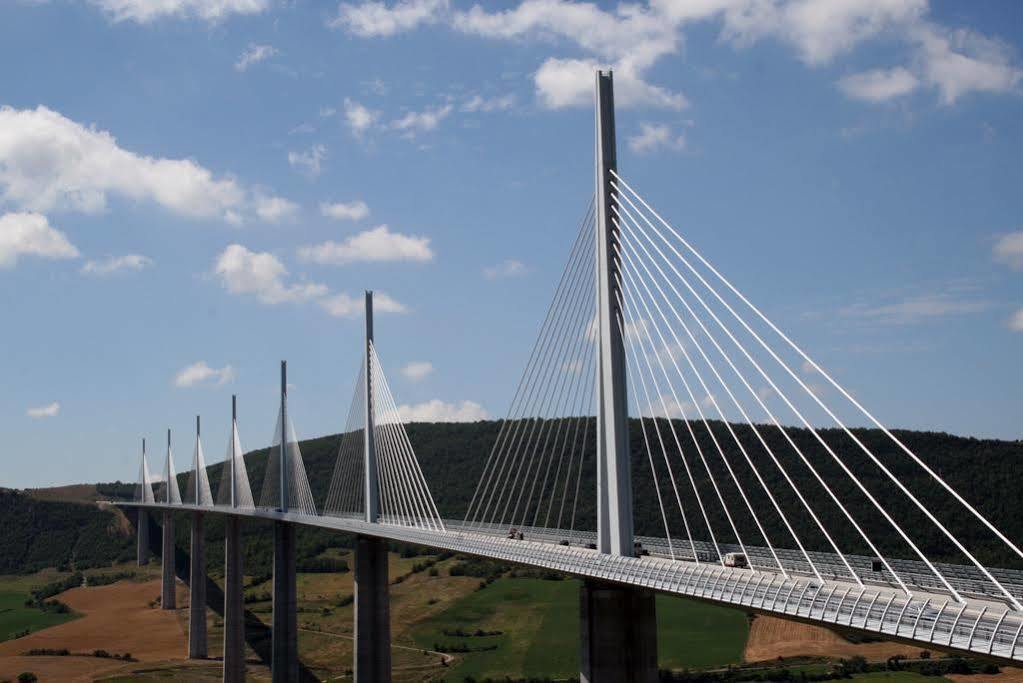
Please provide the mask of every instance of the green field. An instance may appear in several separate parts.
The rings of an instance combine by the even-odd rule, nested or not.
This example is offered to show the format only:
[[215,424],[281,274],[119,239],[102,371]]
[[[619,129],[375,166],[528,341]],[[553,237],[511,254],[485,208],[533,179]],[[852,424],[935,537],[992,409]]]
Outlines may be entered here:
[[27,593],[0,591],[0,642],[10,639],[20,632],[27,630],[31,632],[37,631],[77,618],[73,613],[58,614],[45,612],[35,607],[26,607],[24,603],[30,597]]
[[[453,667],[450,678],[519,675],[526,677],[570,677],[578,674],[578,582],[518,578],[500,580],[459,600],[448,609],[416,625],[411,634],[416,645],[428,649],[469,649],[469,652],[452,652],[459,662]],[[742,612],[659,595],[657,599],[660,663],[662,668],[694,668],[726,665],[740,662],[748,631],[746,617]],[[451,635],[458,632],[472,634],[477,631],[501,633],[497,635]]]
[[853,680],[869,683],[879,682],[900,683],[926,682],[931,683],[948,683],[948,679],[941,677],[930,677],[910,672],[876,672],[878,673],[856,674],[852,676]]

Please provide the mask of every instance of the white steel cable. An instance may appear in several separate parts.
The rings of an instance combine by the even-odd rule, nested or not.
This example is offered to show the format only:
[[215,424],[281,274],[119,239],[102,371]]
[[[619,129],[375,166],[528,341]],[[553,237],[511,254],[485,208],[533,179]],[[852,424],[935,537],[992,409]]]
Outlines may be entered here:
[[[741,404],[736,398],[728,385],[723,379],[702,348],[695,340],[687,327],[683,324],[684,328],[699,351],[701,356],[721,385],[776,466],[781,472],[813,518],[817,518],[795,485],[789,477],[787,472],[778,460]],[[751,468],[807,562],[811,570],[819,580],[823,580],[821,574],[778,503],[750,457],[744,449],[740,446]],[[639,279],[640,274],[633,261],[632,252],[634,248],[623,240],[623,253],[628,266],[632,271],[626,270],[626,274],[635,289],[636,282],[631,275],[633,270]],[[664,323],[668,325],[667,320],[656,301],[653,301]],[[701,326],[717,349],[721,350],[716,341],[703,327],[701,322]],[[643,285],[648,297],[653,299],[653,295],[647,286],[644,280]],[[650,309],[642,297],[638,297],[643,303],[644,308],[650,316]],[[860,584],[858,577],[852,573],[854,579]],[[830,539],[826,530],[822,529],[826,536]],[[726,360],[731,365],[730,359],[725,355]],[[733,370],[738,374],[738,370],[732,365]],[[738,438],[732,433],[738,444]],[[617,226],[618,220],[614,219]],[[640,260],[637,253],[636,259]]]
[[[592,359],[595,345],[588,343],[585,353],[578,370],[579,376],[588,378],[577,383],[574,395],[568,408],[569,413],[564,419],[568,426],[565,431],[558,459],[558,463],[551,489],[551,493],[545,518],[544,527],[548,526],[552,509],[557,496],[558,485],[565,460],[565,456],[571,433],[573,442],[578,432],[579,422],[572,410],[577,409],[581,413],[582,408],[578,405],[581,400],[585,400],[585,392],[590,373],[584,374]],[[533,522],[533,526],[537,525],[541,506],[539,504]],[[564,499],[570,468],[566,473],[566,486],[563,490],[562,497],[562,506],[564,503]],[[568,455],[571,459],[571,451]]]
[[[504,502],[499,524],[503,524],[507,516],[507,509],[514,494],[516,483],[520,480],[521,470],[528,453],[518,454],[524,445],[521,437],[515,447],[515,454],[510,462],[517,463],[517,468],[513,463],[514,479],[510,468],[502,489],[498,490],[497,506],[493,509],[496,520],[497,508]],[[550,366],[550,362],[559,352],[553,351],[544,354],[541,364],[541,378],[546,377]],[[563,328],[556,340],[548,346],[548,350],[561,348],[564,340],[573,329]],[[545,405],[549,399],[551,383],[543,383],[541,391],[541,406]],[[582,299],[581,295],[582,289],[573,286],[569,305]],[[534,418],[525,439],[525,443],[530,443],[535,432],[538,418]],[[577,272],[582,276],[586,272],[585,267]],[[586,259],[581,259],[579,263],[583,263]]]
[[[935,575],[958,601],[961,603],[962,599],[954,588],[920,550],[904,530],[898,524],[876,499],[866,488],[837,455],[826,441],[819,435],[817,431],[801,413],[798,409],[795,408],[783,393],[779,392],[779,395],[796,415],[811,432],[817,440],[829,453],[842,468],[846,473],[857,485],[860,489],[871,501],[878,510],[896,530],[904,540],[928,566]],[[651,243],[658,252],[661,257],[676,274],[676,275],[696,298],[712,317],[716,319],[718,323],[732,339],[735,344],[741,348],[743,348],[734,338],[724,325],[718,320],[716,315],[703,300],[688,281],[667,257],[645,233],[643,234]],[[665,240],[668,245],[683,262],[692,270],[692,266],[688,262],[672,245]],[[801,380],[781,361],[775,356],[779,363],[783,365],[789,373],[793,377],[802,384]],[[888,469],[884,467],[868,450],[868,454],[886,473]],[[770,381],[765,372],[751,359],[751,360],[764,377]],[[895,480],[889,471],[889,477],[893,479],[904,491],[905,487],[896,479]],[[891,572],[891,569],[883,555],[878,554],[878,557],[883,560]],[[651,223],[644,216],[644,220],[652,230],[656,233]],[[668,282],[669,286],[673,286],[671,282],[663,274],[662,270],[662,275]],[[710,289],[712,288],[701,278],[705,285]],[[848,430],[843,427],[847,434],[851,434]],[[631,202],[628,197],[624,197],[626,201]],[[772,387],[776,389],[776,386],[771,381]],[[907,493],[914,501],[916,499],[911,496],[913,495]],[[908,589],[902,584],[907,593],[909,593]],[[1014,599],[1010,594],[1009,598]],[[661,236],[662,240],[666,239],[662,236]],[[698,273],[696,273],[698,277],[700,277]],[[681,298],[681,294],[677,295]],[[821,404],[826,410],[827,408]],[[814,397],[819,403],[819,400]],[[994,581],[993,576],[991,581]],[[995,582],[996,585],[1001,585]],[[1008,595],[1007,591],[1004,592]],[[808,391],[808,393],[813,393]],[[771,351],[772,355],[773,351]],[[933,516],[931,516],[932,520]]]
[[437,508],[407,434],[384,371],[374,346],[373,350],[375,363],[379,369],[379,376],[385,402],[394,418],[400,450],[404,453],[413,488],[421,499],[427,522],[433,528],[444,531],[444,525]]
[[[749,326],[717,292],[665,238],[661,236],[685,264],[758,342],[888,477],[928,518],[1012,603],[1016,609],[1023,609],[1023,605],[974,556],[912,493],[845,425],[806,385]],[[755,307],[647,204],[627,183],[615,174],[622,183],[668,230],[750,308],[833,386],[879,428],[961,504],[1022,558],[1023,552],[972,506],[874,417]],[[963,600],[947,581],[925,557],[924,562],[929,565],[958,601]],[[644,220],[653,227],[644,216]]]
[[[646,431],[643,425],[643,412],[638,399],[632,374],[638,374],[648,408],[653,405],[643,372],[639,362],[639,356],[642,355],[648,369],[652,374],[652,367],[646,354],[646,349],[641,346],[641,354],[636,352],[636,344],[631,335],[627,337],[623,334],[635,363],[635,373],[629,373],[629,379],[644,435],[644,439],[646,443]],[[669,460],[667,451],[656,416],[651,417],[660,447],[683,524],[695,561],[699,561],[694,540]],[[618,289],[615,294],[627,322],[626,329],[630,323],[636,330],[636,322],[631,310],[625,306],[619,293],[624,290],[623,284],[616,274]],[[650,463],[659,502],[662,507],[662,516],[664,516],[663,503],[652,458]],[[665,519],[665,530],[672,560],[676,559],[672,545],[671,534]],[[655,392],[660,392],[655,384]]]
[[481,489],[489,488],[498,454],[502,449],[524,386],[529,378],[536,354],[546,336],[546,331],[554,316],[554,311],[565,281],[573,267],[579,247],[590,233],[586,228],[591,219],[593,210],[593,199],[591,198],[584,218],[581,224],[567,262],[534,344],[528,361],[510,405],[507,416],[503,421],[497,437],[486,462],[463,520],[463,528],[471,528],[469,521],[474,509],[479,515],[480,497]]
[[[526,420],[524,413],[535,391],[535,385],[530,384],[545,355],[543,351],[554,328],[551,324],[556,319],[562,300],[573,287],[564,286],[576,277],[581,261],[579,255],[586,252],[579,247],[585,244],[590,231],[585,229],[592,212],[592,207],[581,227],[571,254],[558,286],[528,363],[508,416],[504,422],[504,426],[513,425],[506,431],[502,426],[503,442],[500,435],[488,463],[489,475],[485,471],[480,483],[487,479],[481,491],[479,484],[474,499],[476,503],[474,520],[482,524],[486,521],[496,491],[502,487],[501,481],[510,459],[508,452],[512,442],[519,440],[519,432]],[[528,393],[522,395],[522,390],[528,386]],[[471,505],[467,518],[473,509]]]
[[[524,456],[513,481],[512,494],[508,498],[501,516],[501,524],[503,525],[507,508],[511,501],[516,483],[521,482],[518,486],[519,492],[511,517],[511,523],[514,524],[521,501],[537,455],[536,446],[543,434],[548,433],[550,421],[547,417],[548,410],[557,412],[557,407],[563,398],[565,373],[560,371],[561,359],[567,342],[570,349],[573,343],[578,347],[579,339],[575,334],[579,327],[580,320],[585,318],[586,304],[585,287],[579,287],[573,294],[569,306],[583,302],[581,306],[575,305],[575,310],[569,313],[568,324],[545,360],[544,366],[543,383],[546,388],[537,410],[537,421],[534,421],[524,446],[529,461],[525,474],[521,473],[521,464],[527,460]],[[540,433],[533,437],[540,423]],[[552,405],[551,400],[556,393],[557,397]],[[550,360],[554,360],[554,366],[550,365]]]
[[[917,464],[967,509],[993,533],[1018,555],[1023,559],[1023,550],[1015,544],[999,530],[946,482],[877,419],[848,392],[784,333],[720,273],[693,247],[676,231],[630,186],[615,171],[611,170],[615,177],[702,263],[749,308],[815,370],[819,373],[854,406],[859,410]],[[743,322],[730,306],[725,304],[734,317]],[[707,286],[723,304],[725,303],[711,286]],[[764,343],[750,330],[762,345]],[[1016,603],[1017,610],[1022,608]]]
[[385,445],[392,460],[399,497],[402,503],[407,524],[411,526],[425,526],[425,509],[418,498],[414,493],[397,439],[395,423],[386,400],[386,388],[382,381],[382,371],[375,349],[371,346],[375,376],[374,380],[378,390],[376,395],[378,403],[383,405],[378,414],[382,428]]
[[[572,395],[576,390],[576,386],[580,383],[581,375],[571,371],[577,362],[581,362],[580,354],[584,355],[589,345],[586,341],[586,326],[584,325],[582,334],[575,339],[574,349],[570,343],[571,356],[567,366],[563,362],[555,382],[558,387],[559,396],[552,409],[552,415],[545,425],[544,445],[539,452],[542,458],[548,447],[552,421],[557,421],[554,449],[549,452],[546,458],[547,466],[540,495],[546,490],[546,485],[558,438],[565,422],[566,413],[572,402]],[[524,525],[533,496],[537,479],[534,477],[523,513],[522,524]],[[585,308],[581,308],[577,313],[582,313],[585,321]],[[573,329],[577,329],[577,325],[569,325],[569,334]],[[539,515],[540,501],[538,502],[535,514]],[[516,523],[513,513],[512,524]],[[559,350],[555,358],[561,355]]]

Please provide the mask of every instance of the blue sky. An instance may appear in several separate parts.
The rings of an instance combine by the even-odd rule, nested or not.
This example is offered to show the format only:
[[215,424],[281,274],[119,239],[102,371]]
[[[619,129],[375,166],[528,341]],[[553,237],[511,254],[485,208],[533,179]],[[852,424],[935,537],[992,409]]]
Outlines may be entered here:
[[1023,164],[1023,4],[1009,2],[961,3],[914,0],[660,0],[630,4],[530,0],[480,5],[442,0],[339,4],[264,0],[9,0],[0,4],[0,301],[3,312],[0,425],[6,444],[0,483],[19,487],[134,477],[140,436],[157,442],[167,426],[176,432],[178,469],[186,467],[195,413],[203,415],[207,457],[214,461],[226,446],[231,392],[239,394],[242,445],[252,449],[268,443],[275,423],[278,360],[289,359],[292,415],[302,438],[341,430],[356,375],[362,333],[361,292],[378,289],[377,346],[397,398],[412,419],[473,419],[504,414],[592,189],[592,72],[600,65],[615,68],[620,170],[694,243],[888,425],[1019,439],[1023,389]]

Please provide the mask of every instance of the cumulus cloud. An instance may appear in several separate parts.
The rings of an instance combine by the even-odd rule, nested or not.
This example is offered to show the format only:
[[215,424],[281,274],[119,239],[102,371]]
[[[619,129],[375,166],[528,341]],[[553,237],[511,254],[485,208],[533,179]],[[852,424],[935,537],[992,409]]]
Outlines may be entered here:
[[523,275],[526,271],[526,267],[522,262],[512,259],[508,259],[492,266],[484,268],[483,273],[486,279],[492,280]]
[[322,172],[322,163],[327,154],[327,150],[325,146],[321,144],[317,144],[304,151],[289,151],[288,156],[288,161],[290,166],[304,173],[310,177],[316,177]]
[[106,258],[97,260],[88,260],[79,271],[85,275],[103,276],[125,271],[141,271],[154,265],[152,258],[138,254],[128,254],[121,256],[110,256]]
[[214,268],[214,273],[228,291],[234,294],[253,295],[263,304],[277,304],[285,302],[305,301],[326,296],[329,290],[326,286],[314,283],[289,284],[285,281],[288,271],[280,260],[269,252],[254,252],[239,244],[230,244],[217,258]]
[[47,405],[36,407],[31,407],[27,409],[26,414],[31,418],[36,419],[54,417],[59,414],[61,407],[59,402],[53,402]]
[[675,134],[669,125],[663,124],[654,124],[642,121],[639,133],[628,138],[629,148],[634,152],[641,154],[651,153],[661,149],[677,151],[683,151],[686,147],[686,140],[684,136]]
[[336,16],[327,23],[330,28],[342,28],[353,34],[363,37],[391,36],[397,33],[410,30],[424,24],[436,21],[440,13],[449,7],[449,0],[401,0],[390,6],[376,0],[357,4],[341,3]]
[[620,105],[680,109],[687,104],[685,96],[648,82],[647,74],[658,61],[679,51],[685,28],[696,22],[719,21],[719,40],[740,49],[771,38],[791,47],[805,65],[816,68],[830,63],[869,40],[884,38],[897,40],[910,48],[911,64],[879,69],[843,78],[838,85],[850,97],[876,102],[903,96],[925,85],[935,88],[946,105],[971,92],[1019,93],[1023,75],[1007,45],[972,31],[941,26],[927,19],[928,0],[697,0],[650,0],[648,4],[624,3],[606,10],[596,3],[567,0],[523,0],[505,9],[493,10],[481,2],[462,12],[439,0],[406,0],[390,5],[374,0],[358,4],[344,3],[333,25],[363,37],[390,35],[429,23],[442,23],[459,32],[497,40],[560,42],[574,45],[583,55],[550,57],[532,74],[540,104],[552,109],[591,105],[593,72],[598,68],[613,68],[616,76],[616,100]]
[[184,368],[177,373],[174,379],[174,386],[181,388],[187,388],[205,384],[221,385],[234,380],[237,374],[231,365],[226,365],[222,368],[212,368],[204,361],[199,361]]
[[838,87],[849,97],[874,102],[885,101],[906,95],[914,91],[919,85],[919,79],[904,67],[897,67],[892,69],[876,69],[851,75],[841,78],[838,82]]
[[1023,307],[1013,313],[1008,322],[1009,327],[1012,331],[1023,332]]
[[490,415],[481,405],[473,401],[466,400],[459,403],[449,403],[436,399],[413,405],[404,404],[398,407],[399,416],[405,422],[472,422],[489,419]]
[[233,67],[239,71],[245,71],[251,66],[271,58],[280,53],[277,49],[270,45],[262,45],[250,43],[248,47],[239,58]]
[[320,211],[323,216],[336,220],[346,220],[357,221],[362,219],[369,215],[369,208],[367,204],[359,199],[348,203],[343,202],[325,203],[320,203]]
[[[364,313],[364,296],[354,297],[345,292],[343,292],[322,298],[319,303],[323,310],[333,317],[358,317]],[[404,313],[408,310],[406,306],[383,292],[373,292],[373,303],[374,313]]]
[[411,136],[421,132],[428,132],[436,129],[442,120],[446,118],[453,110],[453,106],[449,104],[430,108],[420,111],[410,111],[392,122],[390,126],[393,130],[401,131]]
[[281,197],[260,195],[257,195],[254,201],[254,209],[257,216],[265,222],[276,223],[292,218],[297,214],[299,209],[298,205],[291,201]]
[[79,256],[79,251],[68,239],[64,233],[50,226],[46,216],[34,213],[9,213],[0,216],[0,269],[14,267],[21,256],[34,256],[54,260],[72,259]]
[[[267,252],[255,252],[239,244],[231,244],[219,255],[214,265],[213,272],[224,288],[232,294],[254,296],[259,303],[270,304],[313,302],[329,315],[336,317],[355,317],[362,314],[364,302],[363,296],[354,297],[346,292],[331,292],[327,286],[313,282],[289,282],[287,267],[274,255]],[[382,313],[403,313],[408,310],[406,306],[383,292],[376,292],[374,296],[374,311]]]
[[470,97],[460,106],[460,111],[468,113],[475,113],[479,112],[486,113],[511,109],[515,105],[516,99],[515,94],[509,94],[487,98],[477,94]]
[[361,232],[341,242],[329,241],[316,245],[299,247],[298,254],[300,260],[325,265],[341,265],[354,262],[390,262],[401,261],[424,262],[432,260],[434,255],[427,237],[408,235],[391,232],[386,224]]
[[1023,230],[1000,236],[994,244],[993,254],[996,261],[1007,265],[1014,269],[1018,269],[1023,270]]
[[143,24],[170,17],[181,18],[188,18],[192,17],[215,23],[225,19],[233,14],[248,15],[261,13],[269,7],[269,0],[88,0],[94,5],[105,11],[115,21],[132,21]]
[[413,361],[402,367],[400,371],[402,375],[412,381],[420,381],[424,379],[434,371],[432,363],[425,361]]
[[537,96],[544,107],[554,109],[581,106],[593,106],[594,74],[596,70],[610,68],[614,71],[615,99],[616,106],[627,108],[646,106],[680,110],[688,106],[688,100],[683,95],[646,82],[629,63],[602,63],[594,59],[569,59],[549,58],[539,67],[534,78]]
[[360,137],[376,124],[380,116],[379,112],[371,110],[360,103],[346,97],[343,104],[345,121],[352,133],[356,138]]
[[111,133],[77,123],[46,107],[19,110],[0,106],[0,201],[30,211],[70,210],[93,213],[105,211],[110,194],[134,201],[151,201],[177,214],[191,218],[220,218],[229,220],[253,209],[260,200],[231,177],[217,177],[209,170],[190,159],[153,158],[121,148]]

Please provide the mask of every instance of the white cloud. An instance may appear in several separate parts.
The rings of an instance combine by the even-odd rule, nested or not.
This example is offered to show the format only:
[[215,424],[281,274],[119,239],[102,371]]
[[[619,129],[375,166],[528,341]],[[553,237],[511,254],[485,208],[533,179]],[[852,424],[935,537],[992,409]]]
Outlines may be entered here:
[[220,385],[233,381],[237,375],[231,364],[218,369],[209,367],[205,361],[199,361],[184,368],[177,373],[174,380],[174,386],[181,388],[186,388],[205,383]]
[[217,177],[209,170],[190,159],[172,159],[143,156],[120,147],[110,133],[77,123],[45,107],[19,110],[0,106],[0,202],[12,204],[24,210],[42,212],[58,209],[95,213],[104,211],[110,194],[134,201],[151,201],[177,214],[192,218],[241,218],[241,213],[251,211],[258,201],[232,177]]
[[1014,269],[1023,269],[1023,230],[1000,236],[994,245],[993,254],[996,261],[1007,265]]
[[292,218],[297,214],[299,209],[298,205],[291,201],[280,197],[273,196],[257,195],[254,201],[254,208],[257,216],[265,222],[276,223]]
[[357,221],[362,219],[369,215],[369,208],[367,204],[359,199],[348,203],[341,202],[329,203],[321,203],[320,208],[321,214],[326,217],[336,220],[348,220]]
[[646,106],[680,110],[689,105],[685,96],[648,83],[641,78],[634,68],[627,63],[603,64],[593,59],[569,59],[549,58],[539,67],[534,77],[537,95],[544,108],[555,109],[580,106],[592,106],[593,101],[595,70],[612,68],[614,72],[615,102],[617,106],[625,108]]
[[466,400],[459,403],[449,403],[436,399],[413,405],[404,404],[398,407],[399,416],[405,422],[472,422],[489,419],[490,415],[481,405],[473,401]]
[[1023,307],[1015,312],[1013,314],[1010,318],[1008,323],[1010,330],[1018,332],[1023,332]]
[[[826,64],[838,56],[849,52],[860,43],[883,33],[904,30],[918,21],[927,8],[927,0],[791,0],[787,2],[759,2],[755,0],[732,0],[713,3],[722,11],[724,24],[723,37],[739,45],[748,45],[762,38],[771,37],[779,39],[795,47],[803,62],[812,66]],[[670,0],[662,0],[656,4],[663,7],[672,4]]]
[[[319,301],[321,308],[333,317],[356,317],[364,313],[364,296],[353,297],[344,291],[324,298]],[[394,313],[399,314],[407,312],[407,307],[383,292],[373,292],[373,303],[374,313]]]
[[424,379],[434,371],[432,363],[425,361],[414,361],[405,365],[399,372],[411,381],[420,381]]
[[461,105],[460,110],[463,112],[472,113],[481,112],[486,113],[511,109],[515,105],[516,99],[515,94],[509,94],[487,98],[481,96],[477,94],[472,96]]
[[668,418],[673,419],[694,419],[697,415],[697,409],[691,402],[684,400],[677,401],[674,395],[668,393],[662,395],[658,398],[652,400],[646,411],[644,411],[644,416]]
[[345,120],[355,137],[360,137],[374,125],[379,118],[379,112],[371,110],[359,103],[348,98],[346,98],[343,103],[344,109]]
[[334,24],[362,37],[390,35],[429,23],[442,23],[459,32],[497,40],[568,42],[584,53],[575,57],[550,57],[532,74],[540,104],[551,109],[592,104],[593,72],[598,68],[613,68],[616,78],[616,100],[622,107],[637,106],[681,109],[688,103],[683,95],[648,82],[645,75],[661,58],[679,52],[685,26],[700,21],[720,21],[720,40],[741,49],[770,38],[791,46],[805,65],[816,68],[830,63],[869,40],[887,39],[901,42],[911,50],[911,64],[848,76],[839,85],[848,96],[878,102],[904,95],[926,84],[937,89],[944,103],[951,104],[968,92],[1019,93],[1023,75],[1007,45],[969,30],[944,28],[927,20],[928,0],[649,0],[649,4],[624,3],[605,10],[598,3],[566,0],[522,0],[507,9],[490,11],[491,4],[478,3],[465,11],[453,10],[445,0],[406,0],[389,6],[375,0],[358,4],[344,3]]
[[628,145],[632,151],[641,154],[651,153],[659,149],[665,149],[677,151],[683,151],[686,147],[686,141],[684,135],[676,135],[667,124],[654,124],[642,121],[639,134],[628,137]]
[[911,324],[953,316],[973,314],[988,310],[991,306],[990,302],[971,298],[964,298],[948,292],[911,296],[888,304],[878,305],[857,304],[841,310],[841,314],[848,317],[857,317],[897,324]]
[[245,71],[251,66],[271,58],[280,53],[277,49],[270,45],[263,45],[250,43],[248,47],[239,58],[233,67],[239,71]]
[[317,144],[302,152],[293,151],[289,151],[288,156],[288,161],[290,166],[299,170],[311,177],[316,177],[322,172],[322,163],[327,154],[327,150],[325,146],[321,144]]
[[53,402],[47,405],[38,407],[31,407],[25,412],[29,417],[36,419],[54,417],[58,415],[61,407],[59,402]]
[[426,109],[418,112],[410,111],[390,124],[392,129],[402,131],[411,136],[418,132],[428,132],[436,129],[442,120],[452,112],[453,108],[450,104]]
[[320,244],[300,247],[298,253],[300,260],[325,265],[341,265],[354,262],[387,262],[402,261],[425,262],[434,259],[429,238],[390,232],[388,225],[381,225],[375,228],[361,232],[341,242],[328,241]]
[[324,297],[329,293],[326,286],[312,283],[286,284],[284,279],[289,272],[276,256],[267,252],[254,252],[239,244],[231,244],[218,257],[214,267],[214,272],[220,279],[223,286],[233,294],[252,294],[261,302],[267,304],[276,304],[284,302],[302,301]]
[[342,28],[353,34],[363,37],[391,36],[397,33],[410,30],[422,24],[431,23],[437,20],[440,13],[448,9],[449,0],[401,0],[389,7],[382,2],[372,0],[359,4],[341,3],[336,17],[328,22],[330,28]]
[[949,105],[954,103],[961,97],[972,92],[1005,93],[1019,92],[1023,76],[1023,71],[1012,63],[1012,51],[1006,44],[966,29],[950,30],[926,23],[913,32],[914,37],[918,40],[923,63],[923,77],[939,90],[943,103]]
[[193,17],[214,23],[222,20],[233,14],[247,15],[262,13],[269,5],[269,0],[90,0],[90,2],[105,11],[116,21],[134,21],[138,23],[149,23],[158,19],[170,17],[182,18]]
[[919,80],[908,69],[901,67],[890,69],[876,69],[843,77],[838,82],[838,87],[849,97],[874,102],[882,102],[909,94],[919,86]]
[[99,260],[88,260],[79,271],[83,274],[88,275],[104,276],[123,271],[139,271],[151,267],[154,263],[152,259],[146,256],[138,254],[128,254],[121,256],[112,256]]
[[0,215],[0,269],[14,267],[21,256],[34,256],[54,260],[71,259],[79,256],[79,251],[68,239],[64,233],[50,226],[47,217],[37,213],[10,213]]
[[495,265],[484,268],[484,278],[491,280],[523,275],[526,271],[526,267],[522,262],[513,259],[509,259]]

